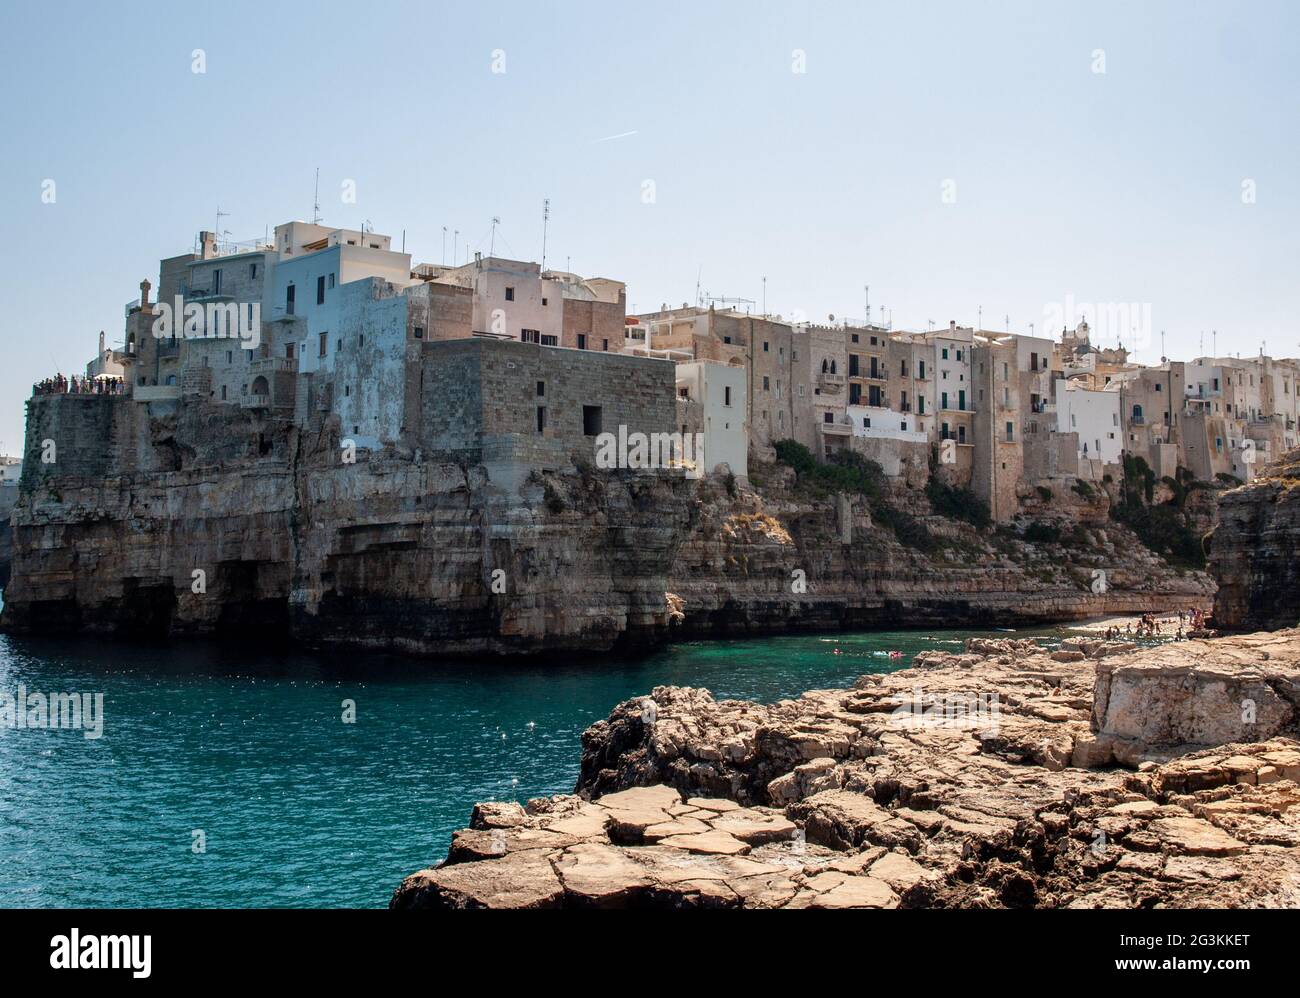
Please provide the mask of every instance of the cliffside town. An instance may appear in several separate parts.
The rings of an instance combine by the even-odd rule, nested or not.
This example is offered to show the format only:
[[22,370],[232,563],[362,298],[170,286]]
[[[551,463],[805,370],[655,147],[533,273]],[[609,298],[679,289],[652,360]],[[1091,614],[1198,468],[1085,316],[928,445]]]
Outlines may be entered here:
[[1295,441],[1296,363],[1267,358],[1137,366],[1122,348],[1094,347],[1086,321],[1056,340],[958,327],[912,334],[870,325],[815,326],[701,306],[627,316],[624,285],[489,256],[456,266],[417,264],[379,234],[286,222],[267,244],[227,244],[201,232],[193,252],[166,259],[127,309],[123,347],[100,345],[84,376],[45,379],[30,398],[20,493],[12,517],[13,571],[1,624],[12,631],[85,630],[103,633],[216,634],[252,620],[311,643],[345,642],[415,652],[598,650],[693,635],[865,626],[1023,624],[1209,603],[1214,587],[1202,570],[1217,495]]

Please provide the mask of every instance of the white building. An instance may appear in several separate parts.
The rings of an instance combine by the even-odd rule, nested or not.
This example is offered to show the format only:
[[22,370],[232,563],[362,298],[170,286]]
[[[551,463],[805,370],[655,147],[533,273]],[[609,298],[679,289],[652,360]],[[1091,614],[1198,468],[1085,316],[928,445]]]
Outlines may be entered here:
[[747,480],[748,425],[746,418],[747,409],[745,392],[747,372],[743,367],[708,361],[678,363],[676,370],[676,384],[679,402],[698,405],[704,444],[704,455],[707,473],[712,473],[725,464],[738,480]]
[[1074,432],[1078,434],[1080,456],[1092,460],[1100,460],[1105,464],[1119,463],[1123,447],[1119,391],[1115,390],[1091,390],[1074,381],[1059,379],[1056,383],[1057,429],[1063,433]]
[[340,334],[339,287],[374,276],[400,288],[412,285],[410,255],[390,250],[390,237],[371,232],[338,229],[297,221],[276,226],[275,245],[280,257],[274,269],[270,314],[262,313],[265,320],[280,325],[273,337],[278,344],[291,340],[297,344],[298,372],[305,373],[333,370],[337,353],[342,344]]
[[927,434],[919,428],[916,417],[911,412],[901,412],[895,409],[856,405],[848,405],[845,412],[853,429],[853,435],[859,437],[870,437],[925,443],[928,439]]
[[120,348],[109,348],[106,344],[105,332],[99,331],[98,351],[95,357],[86,364],[85,373],[88,378],[123,378],[125,374],[125,368],[124,364],[125,356],[124,350]]
[[21,471],[23,462],[21,458],[9,456],[0,456],[0,485],[7,486],[16,486],[21,476]]

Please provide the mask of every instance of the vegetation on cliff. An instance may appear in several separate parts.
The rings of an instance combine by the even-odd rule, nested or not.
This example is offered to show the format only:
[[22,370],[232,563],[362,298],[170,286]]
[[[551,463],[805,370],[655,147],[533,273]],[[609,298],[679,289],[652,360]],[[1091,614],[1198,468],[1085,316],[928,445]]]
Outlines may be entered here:
[[1198,486],[1186,469],[1179,468],[1174,478],[1165,477],[1162,481],[1170,490],[1172,496],[1165,502],[1155,501],[1156,474],[1142,457],[1125,454],[1123,460],[1123,471],[1118,500],[1111,508],[1110,517],[1131,529],[1146,546],[1180,567],[1202,569],[1207,559],[1201,538],[1191,527],[1185,509],[1190,490]]

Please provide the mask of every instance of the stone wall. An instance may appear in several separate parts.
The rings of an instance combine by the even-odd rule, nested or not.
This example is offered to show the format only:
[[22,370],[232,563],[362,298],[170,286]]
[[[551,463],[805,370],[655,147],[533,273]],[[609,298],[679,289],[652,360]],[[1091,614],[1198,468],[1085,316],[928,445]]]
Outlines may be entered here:
[[[575,456],[594,462],[596,432],[618,432],[621,425],[630,433],[673,432],[676,426],[675,366],[672,362],[597,351],[558,350],[532,344],[476,338],[471,340],[428,345],[423,354],[423,398],[421,443],[430,453],[486,465],[493,478],[512,490],[531,471],[573,468]],[[584,410],[593,423],[584,426]]]

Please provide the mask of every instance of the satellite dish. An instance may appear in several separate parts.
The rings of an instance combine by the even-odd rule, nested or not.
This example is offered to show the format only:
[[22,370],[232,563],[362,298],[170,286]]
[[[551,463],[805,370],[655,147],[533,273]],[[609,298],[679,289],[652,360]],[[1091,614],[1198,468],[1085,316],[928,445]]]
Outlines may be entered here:
[[832,322],[832,324],[835,320],[835,316],[833,314],[829,314],[828,317],[828,321]]

